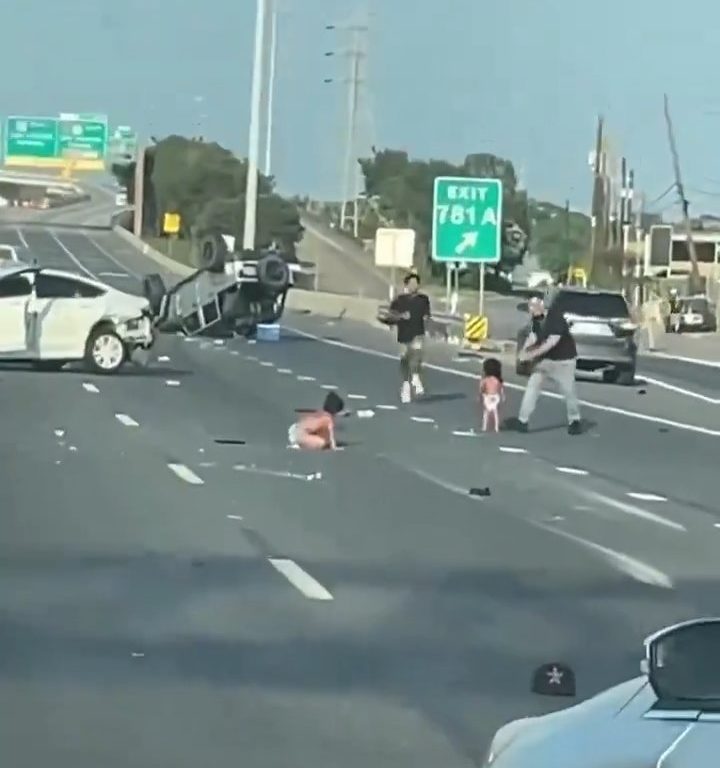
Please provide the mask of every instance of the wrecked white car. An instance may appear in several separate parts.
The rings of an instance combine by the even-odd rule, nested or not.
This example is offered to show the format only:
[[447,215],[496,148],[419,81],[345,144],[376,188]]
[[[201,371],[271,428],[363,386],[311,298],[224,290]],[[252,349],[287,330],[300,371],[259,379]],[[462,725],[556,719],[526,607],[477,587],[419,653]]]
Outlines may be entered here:
[[15,263],[0,267],[0,361],[15,361],[30,362],[40,369],[58,370],[68,363],[82,361],[91,372],[106,374],[116,373],[137,349],[150,349],[155,338],[148,301],[144,298],[125,293],[95,280],[64,271]]

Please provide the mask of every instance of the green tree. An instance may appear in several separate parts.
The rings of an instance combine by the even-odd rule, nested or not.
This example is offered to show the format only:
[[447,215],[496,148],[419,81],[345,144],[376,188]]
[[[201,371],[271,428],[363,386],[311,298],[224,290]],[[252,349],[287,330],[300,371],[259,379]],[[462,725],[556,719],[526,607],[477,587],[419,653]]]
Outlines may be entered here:
[[[149,149],[146,157],[145,208],[146,232],[160,235],[163,215],[167,212],[180,213],[182,222],[181,237],[188,238],[196,231],[212,228],[241,238],[244,218],[244,199],[248,164],[217,144],[173,135],[164,139]],[[274,180],[260,174],[258,183],[257,230],[256,242],[259,247],[265,246],[274,240],[283,245],[286,252],[294,253],[296,243],[301,239],[303,230],[300,224],[296,203],[285,200],[274,192]],[[116,178],[127,186],[129,195],[134,192],[134,166],[112,168]]]

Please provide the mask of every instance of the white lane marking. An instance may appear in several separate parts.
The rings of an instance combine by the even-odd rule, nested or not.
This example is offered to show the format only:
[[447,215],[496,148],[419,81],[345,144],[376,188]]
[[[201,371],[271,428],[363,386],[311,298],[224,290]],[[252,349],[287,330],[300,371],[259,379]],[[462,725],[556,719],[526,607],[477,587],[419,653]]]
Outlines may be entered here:
[[97,277],[114,278],[129,278],[131,277],[128,273],[112,272],[99,272]]
[[660,501],[664,502],[667,501],[667,498],[662,496],[651,493],[633,492],[628,492],[626,495],[634,499],[642,501]]
[[59,438],[61,438],[65,435],[65,431],[61,429],[55,429],[54,431],[54,435]]
[[500,452],[515,454],[523,454],[527,453],[527,450],[523,448],[512,447],[508,446],[500,446],[499,449]]
[[473,430],[464,431],[460,430],[453,430],[452,435],[460,437],[474,437],[478,434]]
[[434,418],[430,417],[411,416],[411,420],[416,422],[419,423],[434,423]]
[[655,513],[650,512],[630,503],[618,500],[597,492],[592,491],[586,493],[587,498],[594,500],[629,515],[634,516],[680,532],[686,532],[687,529],[682,525]]
[[335,385],[331,384],[324,384],[320,387],[326,390],[336,390],[339,388]]
[[382,410],[398,410],[398,406],[394,405],[384,404],[383,404],[376,405],[376,408]]
[[144,658],[145,656],[145,654],[140,652],[132,652],[131,655],[132,658]]
[[217,339],[213,342],[215,346],[224,346],[225,342],[221,339]]
[[713,527],[718,528],[720,528],[720,523],[715,523],[714,522]]
[[94,393],[99,393],[99,389],[93,384],[88,382],[83,382],[82,386],[87,392]]
[[602,556],[608,563],[635,580],[649,585],[667,589],[673,589],[673,582],[668,575],[651,565],[621,552],[603,546],[594,542],[561,529],[540,523],[533,524],[555,535],[561,536],[581,546]]
[[269,361],[260,361],[260,365],[264,367],[274,367],[274,363]]
[[203,485],[204,481],[199,477],[190,469],[186,466],[182,464],[169,463],[167,466],[177,477],[192,485]]
[[178,387],[180,386],[180,382],[176,380],[166,380],[166,386],[173,387]]
[[[581,400],[580,404],[585,407],[638,420],[662,425],[713,437],[720,437],[720,431],[647,414],[640,413],[617,407]],[[396,355],[381,351],[362,347],[353,344],[327,339],[299,329],[289,327],[285,330],[327,345],[397,362]],[[477,381],[477,375],[466,371],[462,371],[438,364],[424,363],[424,368]],[[554,392],[542,391],[541,396],[561,401],[562,395]],[[504,385],[509,389],[524,391],[526,387],[506,381]]]
[[704,394],[675,385],[653,378],[647,376],[643,374],[642,379],[646,382],[662,389],[693,398],[697,399],[710,404],[716,405],[720,404],[720,398],[713,398]]
[[[141,279],[141,275],[128,268],[125,264],[121,263],[117,258],[104,247],[97,242],[93,237],[86,235],[86,239],[101,253],[118,267],[124,271],[124,273],[128,273],[136,279]],[[123,274],[122,276],[127,277],[129,274]],[[109,273],[100,273],[103,274],[111,274]]]
[[231,520],[240,521],[244,520],[243,519],[242,517],[238,515],[228,514],[226,517]]
[[79,259],[63,244],[54,231],[50,230],[49,233],[62,250],[76,265],[79,268],[88,275],[94,279],[96,279],[95,274],[85,267]]
[[69,451],[74,452],[78,451],[77,450],[77,447],[73,445],[69,446]]
[[695,358],[683,356],[679,356],[666,353],[655,352],[649,354],[648,357],[655,358],[659,358],[671,360],[715,368],[720,368],[720,361],[713,361],[700,358]]
[[298,381],[312,382],[316,381],[316,378],[312,376],[299,375],[296,377]]
[[238,464],[233,467],[234,470],[256,474],[298,480],[306,482],[322,479],[322,472],[300,474],[282,470],[275,470],[257,467],[253,465],[246,465]]
[[128,415],[123,413],[118,413],[114,416],[119,422],[126,426],[139,426],[138,422]]
[[259,358],[257,356],[251,355],[247,355],[246,358],[247,360],[254,361],[258,361]]
[[21,243],[24,248],[29,248],[29,245],[27,241],[21,228],[19,226],[16,230],[19,239]]
[[279,374],[288,375],[292,375],[292,370],[287,368],[278,368],[277,371]]
[[309,599],[327,601],[333,600],[333,595],[315,579],[292,560],[281,558],[268,558],[269,563],[295,587],[300,592]]
[[158,362],[168,362],[170,361],[170,357],[166,355],[164,355],[159,357],[158,358]]
[[247,339],[247,344],[254,345],[258,342],[254,339],[249,339],[248,341]]
[[582,476],[585,476],[589,474],[587,470],[571,467],[559,466],[555,466],[556,471],[566,474]]
[[237,350],[230,350],[230,354],[234,356],[239,356],[240,354],[241,353]]
[[356,416],[361,419],[374,418],[375,412],[371,409],[364,410],[358,410]]
[[353,400],[367,400],[367,398],[365,395],[357,394],[348,394],[346,399]]

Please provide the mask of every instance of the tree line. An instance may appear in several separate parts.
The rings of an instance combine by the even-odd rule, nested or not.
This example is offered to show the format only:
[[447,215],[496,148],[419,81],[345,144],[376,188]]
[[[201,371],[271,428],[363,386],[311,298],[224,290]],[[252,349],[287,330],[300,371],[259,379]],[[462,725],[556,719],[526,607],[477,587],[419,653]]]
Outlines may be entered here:
[[[244,224],[245,190],[247,174],[247,162],[240,159],[218,144],[172,135],[150,146],[146,151],[144,177],[143,235],[149,237],[162,236],[164,213],[179,213],[181,218],[180,237],[184,239],[212,230],[235,236],[241,243]],[[300,223],[297,205],[276,193],[274,179],[260,174],[258,186],[257,226],[256,243],[261,249],[276,241],[287,254],[294,255],[296,246],[302,237],[303,229]],[[129,204],[135,204],[135,162],[112,166],[113,175],[127,190]]]

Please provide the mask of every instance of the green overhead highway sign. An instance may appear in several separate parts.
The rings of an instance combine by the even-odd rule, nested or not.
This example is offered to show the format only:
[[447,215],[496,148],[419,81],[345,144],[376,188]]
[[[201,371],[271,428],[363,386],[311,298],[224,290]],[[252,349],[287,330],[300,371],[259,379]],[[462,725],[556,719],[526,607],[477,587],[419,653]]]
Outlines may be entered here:
[[433,260],[443,262],[494,263],[500,262],[502,243],[502,183],[499,179],[452,177],[437,177],[434,183],[432,241],[431,255]]
[[42,165],[42,161],[51,161],[58,155],[58,121],[52,118],[30,117],[9,117],[6,121],[4,135],[4,149],[5,161],[7,165],[24,165],[22,161],[34,158]]
[[14,116],[6,119],[4,135],[4,161],[7,166],[40,167],[60,167],[71,166],[79,170],[104,170],[108,139],[107,118],[100,115],[86,115],[64,114],[57,118]]

